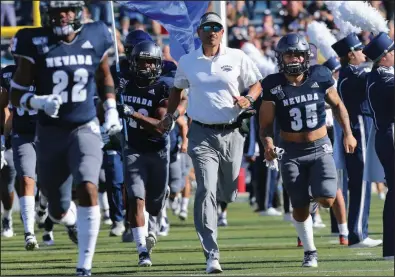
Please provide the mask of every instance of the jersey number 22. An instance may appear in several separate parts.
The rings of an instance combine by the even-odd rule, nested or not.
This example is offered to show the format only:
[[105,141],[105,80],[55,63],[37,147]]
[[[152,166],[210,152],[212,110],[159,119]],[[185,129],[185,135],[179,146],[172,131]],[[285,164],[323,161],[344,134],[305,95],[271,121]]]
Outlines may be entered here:
[[52,77],[54,85],[53,89],[53,94],[57,94],[61,96],[63,103],[72,102],[84,102],[87,98],[87,94],[86,85],[88,81],[89,74],[87,70],[83,68],[80,68],[74,71],[74,76],[73,81],[76,82],[72,88],[71,95],[71,100],[69,97],[67,88],[69,83],[69,76],[65,71],[61,70],[55,71]]

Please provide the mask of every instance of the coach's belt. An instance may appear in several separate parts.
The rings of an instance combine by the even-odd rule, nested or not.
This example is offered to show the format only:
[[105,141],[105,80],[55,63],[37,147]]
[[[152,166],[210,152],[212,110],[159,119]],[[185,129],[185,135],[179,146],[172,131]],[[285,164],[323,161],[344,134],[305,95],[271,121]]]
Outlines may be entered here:
[[233,123],[229,124],[205,124],[198,121],[193,120],[193,122],[203,127],[217,130],[234,129],[239,128],[240,126],[238,122]]

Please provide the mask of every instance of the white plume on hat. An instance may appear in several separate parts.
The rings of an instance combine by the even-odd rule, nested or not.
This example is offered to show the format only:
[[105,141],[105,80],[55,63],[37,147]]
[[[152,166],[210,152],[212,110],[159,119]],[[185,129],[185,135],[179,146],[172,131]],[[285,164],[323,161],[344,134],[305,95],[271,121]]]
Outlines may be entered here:
[[339,29],[340,31],[339,39],[341,39],[354,32],[354,33],[358,34],[362,32],[362,29],[356,26],[345,20],[343,16],[339,11],[340,6],[347,1],[324,1],[325,4],[331,12],[334,17],[334,22]]
[[335,52],[331,46],[332,45],[337,42],[337,40],[333,34],[331,32],[325,23],[323,22],[312,21],[308,26],[307,29],[307,34],[310,40],[310,42],[316,45],[326,60],[327,60],[332,57],[337,57],[337,53]]
[[341,14],[342,18],[348,21],[355,26],[360,26],[363,30],[371,32],[375,35],[377,35],[381,32],[389,33],[388,24],[379,11],[366,2],[360,1],[344,1],[339,8],[339,13]]

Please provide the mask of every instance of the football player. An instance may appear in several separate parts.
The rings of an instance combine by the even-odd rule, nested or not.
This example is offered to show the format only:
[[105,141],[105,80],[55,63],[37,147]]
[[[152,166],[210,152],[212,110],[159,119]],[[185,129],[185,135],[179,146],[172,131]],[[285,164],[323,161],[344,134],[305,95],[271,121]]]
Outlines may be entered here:
[[12,149],[9,142],[10,138],[11,121],[10,114],[8,107],[8,89],[7,89],[12,72],[10,72],[10,65],[1,70],[0,110],[0,140],[1,154],[0,177],[1,200],[4,209],[2,221],[2,231],[1,235],[6,238],[14,236],[12,220],[12,209],[14,197],[14,188],[16,175],[16,171],[14,166]]
[[260,137],[265,149],[264,155],[267,162],[271,162],[280,157],[281,150],[276,148],[273,141],[273,123],[275,118],[280,128],[280,147],[285,150],[279,162],[284,186],[288,192],[293,208],[294,225],[303,244],[304,254],[303,267],[318,267],[318,257],[313,238],[313,224],[309,209],[310,199],[309,188],[310,186],[313,199],[324,207],[329,208],[334,202],[337,188],[336,177],[336,169],[332,153],[332,146],[327,134],[325,122],[325,101],[330,104],[338,121],[341,125],[344,133],[343,143],[347,153],[352,153],[356,146],[356,141],[351,132],[348,114],[337,93],[331,71],[326,67],[319,65],[310,66],[309,62],[311,53],[309,44],[303,36],[291,32],[280,39],[275,49],[280,73],[268,75],[262,82],[263,93],[259,116],[260,132]]
[[[16,35],[14,43],[14,55],[19,57],[17,70],[11,83],[12,89],[12,104],[29,112],[38,111],[36,134],[36,143],[38,158],[38,175],[44,195],[48,197],[49,213],[52,220],[66,226],[76,232],[75,224],[79,231],[74,240],[78,242],[79,254],[76,275],[90,275],[100,223],[100,209],[98,203],[98,191],[97,187],[102,160],[101,147],[102,142],[94,102],[96,87],[102,100],[105,113],[104,129],[110,134],[117,133],[122,129],[117,112],[113,80],[109,69],[107,52],[113,45],[112,37],[106,25],[102,22],[97,22],[85,24],[81,23],[84,1],[42,1],[41,10],[42,28],[21,29]],[[79,201],[78,211],[71,198],[72,180],[77,184],[76,194]],[[27,91],[34,81],[37,89],[35,93]]]
[[[167,112],[168,86],[163,82],[157,81],[162,71],[162,53],[160,47],[151,41],[144,41],[135,45],[131,53],[126,53],[132,74],[129,78],[122,96],[125,104],[119,107],[120,114],[128,120],[128,143],[125,150],[126,183],[129,206],[129,217],[133,235],[139,255],[138,266],[151,266],[150,252],[156,243],[156,217],[164,207],[167,191],[169,164],[169,134],[158,129],[157,125]],[[144,226],[145,218],[144,213],[144,206],[150,215],[149,233],[146,241]]]

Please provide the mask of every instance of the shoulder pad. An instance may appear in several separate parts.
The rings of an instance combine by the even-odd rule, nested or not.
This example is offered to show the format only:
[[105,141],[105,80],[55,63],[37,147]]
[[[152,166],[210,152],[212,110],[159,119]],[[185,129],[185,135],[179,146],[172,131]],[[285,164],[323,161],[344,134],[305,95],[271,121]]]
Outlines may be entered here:
[[328,79],[332,79],[332,74],[330,70],[325,66],[319,65],[314,65],[309,68],[309,72],[312,79],[313,78],[317,81],[319,82],[323,81],[327,81]]
[[271,88],[280,84],[281,82],[281,74],[283,73],[276,73],[274,74],[270,74],[265,77],[261,82],[262,87],[265,88]]

